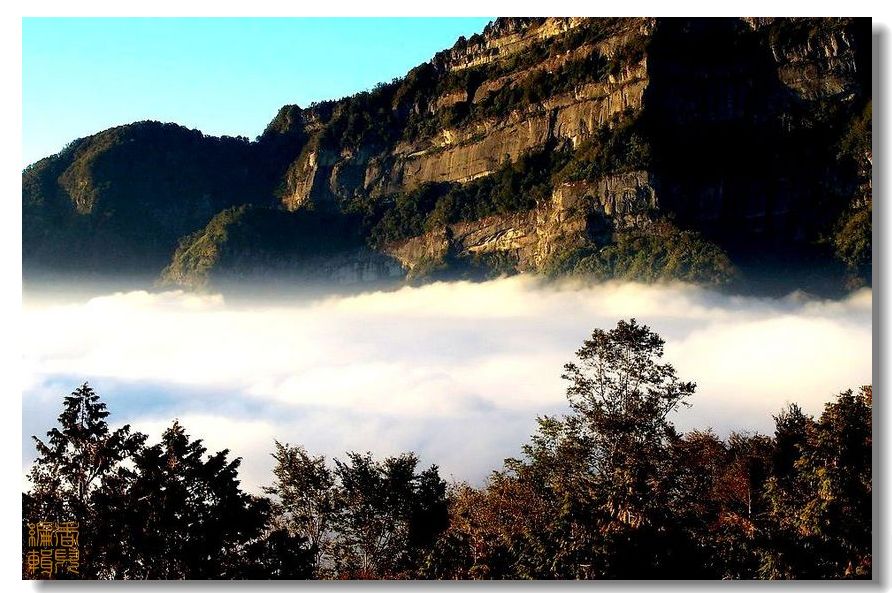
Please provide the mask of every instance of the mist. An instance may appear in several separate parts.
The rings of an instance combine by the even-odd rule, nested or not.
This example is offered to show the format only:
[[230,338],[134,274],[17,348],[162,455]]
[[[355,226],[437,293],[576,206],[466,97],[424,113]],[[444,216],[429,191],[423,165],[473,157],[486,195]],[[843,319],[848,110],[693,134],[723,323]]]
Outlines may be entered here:
[[193,438],[202,438],[211,451],[226,448],[243,459],[241,475],[245,487],[254,492],[271,481],[273,439],[304,446],[312,452],[341,458],[347,450],[371,451],[380,456],[414,450],[425,464],[436,463],[444,476],[479,484],[505,457],[518,455],[540,415],[567,411],[561,369],[594,328],[611,329],[619,319],[638,318],[666,339],[665,359],[675,365],[680,378],[697,382],[697,394],[672,418],[680,430],[712,427],[720,436],[739,429],[772,433],[774,413],[794,401],[813,414],[840,391],[872,382],[872,293],[866,288],[834,302],[796,294],[780,299],[731,296],[687,285],[545,283],[530,277],[518,276],[481,283],[454,282],[351,295],[248,300],[215,294],[133,291],[91,296],[76,290],[26,295],[22,316],[23,468],[34,458],[30,435],[42,436],[56,421],[63,395],[88,380],[110,408],[110,425],[130,424],[154,439],[177,417]]

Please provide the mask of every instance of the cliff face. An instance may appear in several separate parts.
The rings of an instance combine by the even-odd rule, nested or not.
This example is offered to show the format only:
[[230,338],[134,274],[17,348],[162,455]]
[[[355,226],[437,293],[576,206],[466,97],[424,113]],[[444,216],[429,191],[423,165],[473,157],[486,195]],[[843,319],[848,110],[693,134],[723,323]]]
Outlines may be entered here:
[[[409,75],[430,76],[430,88],[412,95],[411,84],[404,95],[394,91],[391,106],[396,113],[407,110],[426,122],[426,134],[413,138],[403,129],[383,151],[374,151],[374,143],[359,150],[339,143],[310,142],[290,170],[284,200],[292,208],[313,200],[322,203],[335,196],[372,196],[410,190],[428,182],[467,182],[495,172],[505,160],[514,161],[529,150],[543,149],[551,141],[567,141],[575,146],[621,113],[631,117],[640,109],[647,80],[645,55],[634,48],[644,44],[655,23],[649,18],[605,22],[589,19],[543,19],[499,19],[478,38],[459,43]],[[559,77],[567,64],[581,65],[579,70],[560,84],[554,84],[534,100],[508,100],[505,108],[494,108],[493,98],[523,94],[526,86]],[[334,122],[350,106],[328,104],[306,111],[303,129],[319,138],[327,130],[322,121]],[[609,73],[600,72],[585,60],[593,55],[612,65]],[[568,43],[566,48],[556,43],[556,38]],[[579,39],[566,39],[577,32]]]
[[810,243],[832,226],[849,200],[833,193],[850,193],[839,174],[852,155],[842,155],[838,142],[856,109],[870,98],[869,62],[864,62],[870,38],[854,24],[835,20],[763,20],[671,21],[655,32],[650,49],[649,85],[645,102],[655,157],[652,169],[663,186],[663,206],[685,224],[694,226],[733,249],[747,249],[755,242],[770,248]]
[[634,171],[601,178],[594,182],[568,182],[557,186],[549,199],[526,212],[488,217],[478,220],[448,225],[420,236],[386,245],[384,250],[396,258],[413,275],[423,271],[434,262],[443,261],[450,257],[467,260],[495,254],[504,254],[510,257],[512,267],[524,272],[541,272],[559,255],[588,245],[595,241],[599,230],[603,233],[608,219],[612,228],[625,229],[646,228],[657,205],[652,176],[644,171]]
[[[355,217],[357,238],[413,275],[425,269],[471,264],[507,271],[546,271],[573,252],[616,244],[618,237],[645,234],[654,222],[672,218],[672,225],[697,232],[741,261],[797,252],[831,261],[834,244],[848,266],[864,266],[863,236],[869,236],[870,20],[846,19],[670,19],[511,18],[494,20],[482,33],[456,43],[396,81],[355,96],[301,108],[286,105],[255,143],[194,137],[185,145],[175,138],[191,132],[168,129],[170,140],[146,139],[128,129],[111,143],[101,133],[27,169],[24,175],[25,259],[47,264],[60,256],[57,227],[77,236],[85,220],[130,255],[140,254],[149,268],[175,251],[176,238],[199,230],[220,210],[243,203]],[[130,230],[130,216],[150,221],[142,235]],[[83,260],[101,268],[103,263],[85,243]]]

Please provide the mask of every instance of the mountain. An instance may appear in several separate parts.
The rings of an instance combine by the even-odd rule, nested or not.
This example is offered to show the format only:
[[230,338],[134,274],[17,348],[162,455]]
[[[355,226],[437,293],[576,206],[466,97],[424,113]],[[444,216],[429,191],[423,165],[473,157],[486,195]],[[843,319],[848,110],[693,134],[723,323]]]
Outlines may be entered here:
[[776,281],[788,288],[869,284],[871,259],[871,32],[869,19],[812,19],[500,18],[397,79],[353,96],[307,106],[285,105],[258,139],[215,138],[171,124],[143,122],[108,130],[73,142],[60,153],[29,166],[23,173],[23,261],[25,273],[146,273],[173,285],[200,286],[215,278],[301,270],[346,283],[386,278],[477,277],[516,271],[654,280],[676,278],[711,284]]
[[205,227],[181,239],[174,258],[161,274],[163,284],[199,289],[229,281],[260,281],[266,284],[280,282],[309,281],[322,284],[329,280],[341,284],[361,284],[401,278],[404,270],[393,259],[368,248],[362,239],[356,219],[338,213],[303,210],[293,212],[250,205],[243,205],[226,209],[215,215]]

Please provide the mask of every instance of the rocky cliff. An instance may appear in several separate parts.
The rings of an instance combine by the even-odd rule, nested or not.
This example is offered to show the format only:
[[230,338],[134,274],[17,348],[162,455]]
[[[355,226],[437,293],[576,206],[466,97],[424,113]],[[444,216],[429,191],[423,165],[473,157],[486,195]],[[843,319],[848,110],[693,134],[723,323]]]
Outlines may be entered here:
[[796,261],[833,273],[870,280],[870,21],[861,19],[692,19],[508,18],[492,21],[483,32],[458,42],[399,79],[354,96],[301,108],[286,105],[257,140],[209,138],[174,126],[146,123],[108,131],[72,144],[58,155],[30,166],[23,174],[25,270],[47,266],[104,269],[138,266],[155,273],[174,255],[166,279],[193,285],[183,252],[219,211],[246,204],[292,212],[313,212],[350,218],[357,243],[341,254],[373,252],[391,262],[379,269],[386,278],[400,270],[418,278],[434,270],[568,272],[581,261],[596,262],[597,269],[624,270],[621,258],[649,242],[648,235],[679,241],[678,249],[721,255],[706,260],[704,277],[725,278],[726,256],[743,268]]

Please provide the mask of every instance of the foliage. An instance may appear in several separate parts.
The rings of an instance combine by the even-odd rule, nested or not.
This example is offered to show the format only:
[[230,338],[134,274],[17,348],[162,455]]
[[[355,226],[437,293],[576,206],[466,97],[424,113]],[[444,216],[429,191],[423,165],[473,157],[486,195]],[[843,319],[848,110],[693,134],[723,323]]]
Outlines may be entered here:
[[212,218],[206,227],[181,239],[169,265],[161,272],[162,283],[183,285],[193,288],[206,288],[214,278],[240,276],[245,277],[270,271],[293,272],[308,260],[316,256],[334,253],[361,246],[357,225],[351,217],[323,212],[307,211],[287,212],[281,210],[244,205],[223,210]]
[[38,263],[58,269],[108,269],[126,271],[136,268],[160,270],[179,238],[205,224],[219,210],[242,203],[272,204],[272,184],[268,177],[278,170],[274,158],[262,162],[254,158],[253,145],[243,138],[205,136],[199,131],[157,122],[141,122],[109,129],[73,143],[57,156],[37,163],[23,173],[24,244],[27,248],[27,257]]
[[844,212],[838,223],[838,229],[833,237],[833,245],[837,257],[852,271],[869,280],[871,276],[872,254],[872,202],[864,206]]
[[449,190],[446,184],[426,183],[411,191],[397,194],[384,203],[375,203],[375,209],[366,215],[366,226],[370,227],[370,236],[373,244],[380,245],[388,241],[401,239],[419,235],[424,232],[427,220],[439,201]]
[[[85,543],[83,553],[87,557],[96,553],[94,546],[103,518],[103,509],[95,504],[95,494],[124,461],[129,459],[138,451],[145,439],[144,435],[131,432],[129,424],[112,431],[105,420],[109,414],[105,404],[87,383],[85,383],[64,398],[63,410],[58,419],[59,427],[48,430],[46,442],[33,436],[38,456],[29,473],[31,489],[28,494],[25,515],[31,522],[44,521],[77,521],[83,528],[82,535]],[[97,576],[94,567],[87,565],[83,570],[84,576]]]
[[595,329],[565,368],[569,414],[543,418],[518,459],[508,459],[480,488],[458,483],[448,489],[435,466],[421,471],[412,452],[377,460],[370,454],[351,453],[331,465],[300,447],[275,442],[274,484],[264,490],[271,498],[247,495],[238,486],[239,459],[229,460],[227,450],[211,455],[175,421],[157,444],[146,446],[143,434],[107,429],[105,406],[86,384],[65,399],[60,428],[52,431],[31,471],[32,489],[22,496],[25,521],[82,519],[83,575],[96,578],[427,578],[452,579],[607,578],[722,578],[727,579],[870,578],[872,573],[872,388],[842,392],[816,420],[792,404],[776,415],[774,436],[736,431],[723,440],[709,430],[678,434],[671,420],[695,391],[694,383],[679,379],[673,366],[663,360],[664,340],[633,318],[609,330]]
[[413,576],[421,559],[447,524],[446,487],[435,466],[417,473],[418,459],[411,453],[376,461],[370,454],[349,453],[346,461],[334,460],[334,469],[327,466],[324,457],[312,457],[301,447],[293,447],[276,442],[275,485],[266,489],[274,498],[279,520],[289,531],[298,534],[309,543],[316,554],[316,575],[320,577],[353,578],[404,578]]
[[857,394],[849,390],[841,393],[834,402],[828,403],[818,421],[803,416],[796,410],[778,419],[778,441],[782,437],[787,441],[786,454],[766,485],[765,495],[768,505],[769,533],[773,545],[763,551],[760,575],[767,578],[812,578],[869,577],[871,573],[872,423],[872,388],[865,387]]
[[818,422],[793,405],[777,415],[775,437],[733,432],[724,442],[709,430],[677,435],[667,416],[693,392],[693,384],[678,381],[671,366],[661,362],[663,342],[655,333],[631,320],[610,331],[596,330],[567,369],[572,414],[564,418],[540,418],[538,431],[523,448],[524,459],[508,459],[481,489],[459,484],[450,497],[450,528],[441,536],[427,569],[430,578],[868,578],[871,573],[870,533],[871,505],[871,389],[866,386],[858,396],[846,391],[828,405]]
[[65,399],[63,412],[59,417],[60,428],[50,430],[48,444],[35,438],[39,455],[30,472],[31,490],[23,497],[25,521],[77,521],[79,525],[80,575],[86,578],[145,579],[264,578],[305,578],[311,574],[312,560],[301,539],[268,527],[270,516],[269,501],[242,493],[236,474],[240,460],[227,460],[227,450],[205,457],[206,450],[199,440],[191,441],[181,425],[175,421],[158,443],[147,447],[145,434],[131,433],[128,425],[111,432],[105,421],[109,412],[91,388],[85,384]]
[[868,155],[872,155],[872,100],[867,100],[862,109],[854,114],[839,141],[838,150],[840,157],[854,161],[859,161]]
[[697,232],[681,230],[667,221],[659,221],[642,230],[617,231],[611,242],[604,245],[583,248],[562,254],[549,265],[548,273],[552,275],[566,274],[603,280],[618,279],[646,282],[677,280],[708,285],[724,285],[734,280],[736,273],[728,256],[720,247],[704,239]]
[[47,432],[47,442],[33,436],[38,456],[28,477],[34,487],[33,494],[44,506],[38,510],[46,514],[48,520],[59,520],[63,517],[72,515],[85,518],[89,510],[90,496],[103,479],[123,461],[132,455],[144,440],[144,436],[138,433],[131,434],[129,424],[112,431],[105,420],[109,414],[105,404],[88,384],[84,383],[64,399],[64,409],[58,418],[59,428],[53,428]]
[[647,169],[651,163],[651,148],[640,122],[631,113],[625,113],[623,117],[599,128],[591,139],[585,141],[574,151],[571,159],[559,170],[554,173],[555,182],[589,180],[593,180],[608,174]]
[[159,443],[142,448],[133,458],[133,468],[122,468],[107,483],[97,498],[112,520],[103,523],[104,539],[107,544],[104,559],[110,578],[175,579],[241,578],[249,547],[262,539],[269,514],[269,503],[240,491],[237,475],[240,459],[228,460],[226,450],[205,457],[206,449],[200,440],[192,440],[176,420],[164,433]]
[[413,576],[413,569],[422,553],[428,548],[447,523],[445,492],[446,486],[439,476],[436,465],[417,474],[418,459],[411,453],[385,459],[381,462],[375,461],[370,454],[349,453],[346,461],[335,460],[335,473],[339,484],[338,497],[340,502],[335,524],[338,535],[334,561],[338,576],[350,578],[400,578]]
[[[629,322],[620,321],[614,330],[596,330],[576,353],[578,361],[566,364],[564,378],[570,382],[567,393],[572,413],[565,420],[561,437],[568,439],[570,448],[582,454],[584,473],[582,479],[598,506],[595,510],[597,531],[619,539],[623,546],[649,546],[644,540],[672,530],[671,519],[667,516],[672,488],[672,468],[667,466],[671,445],[678,437],[668,417],[694,393],[695,383],[679,381],[671,364],[661,362],[664,341],[656,334],[633,319]],[[675,569],[656,557],[647,558],[648,551],[642,550],[639,569],[651,570],[656,574]],[[603,568],[614,576],[624,576],[622,557],[608,557]],[[677,545],[684,549],[686,543],[680,540]],[[569,446],[557,440],[559,446]],[[553,429],[545,434],[551,436]]]
[[392,202],[379,204],[378,211],[367,215],[372,241],[376,244],[403,239],[429,232],[448,224],[476,220],[489,216],[528,210],[550,197],[552,189],[550,177],[553,170],[567,160],[566,152],[547,147],[541,150],[527,152],[513,162],[506,160],[497,171],[479,179],[462,184],[427,183],[412,191],[396,195]]
[[[447,538],[471,546],[467,556],[454,559],[451,567],[440,558],[438,568],[464,578],[642,578],[686,573],[690,579],[698,575],[697,554],[685,556],[691,546],[673,523],[670,495],[674,488],[670,463],[672,445],[679,439],[667,417],[694,392],[694,384],[678,380],[671,365],[661,362],[663,341],[648,328],[633,321],[621,323],[612,331],[596,330],[577,353],[577,361],[565,366],[571,413],[563,418],[539,418],[539,430],[523,448],[524,458],[506,460],[504,469],[493,474],[483,491],[461,487],[452,506],[453,518]],[[673,548],[680,558],[660,556]]]
[[357,149],[363,146],[381,147],[393,141],[397,130],[396,115],[392,108],[394,95],[403,82],[396,79],[389,83],[380,83],[370,90],[361,92],[337,102],[332,116],[326,123],[320,139],[322,146],[333,148],[347,147]]
[[265,487],[264,491],[272,497],[277,519],[286,529],[305,540],[314,554],[314,565],[317,576],[325,575],[319,568],[329,563],[332,552],[331,524],[338,507],[335,490],[335,477],[326,465],[324,457],[311,457],[302,446],[293,447],[276,441],[273,456],[276,462],[273,472],[276,479],[273,486]]
[[[537,105],[546,99],[555,95],[568,92],[585,83],[602,81],[611,69],[611,62],[597,51],[591,51],[582,57],[567,62],[552,72],[541,69],[532,70],[518,81],[509,83],[488,93],[477,102],[467,108],[467,118],[499,116],[503,116],[513,110]],[[460,120],[452,125],[460,125]]]
[[[872,197],[867,195],[852,207],[845,208],[836,223],[832,236],[832,244],[836,257],[846,265],[852,277],[851,284],[870,283],[872,278]],[[854,172],[853,175],[859,178],[863,184],[867,184],[872,158],[872,101],[867,101],[863,109],[853,115],[838,144],[838,157],[842,164]],[[859,193],[866,193],[863,189],[859,189]]]

